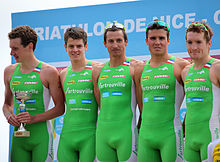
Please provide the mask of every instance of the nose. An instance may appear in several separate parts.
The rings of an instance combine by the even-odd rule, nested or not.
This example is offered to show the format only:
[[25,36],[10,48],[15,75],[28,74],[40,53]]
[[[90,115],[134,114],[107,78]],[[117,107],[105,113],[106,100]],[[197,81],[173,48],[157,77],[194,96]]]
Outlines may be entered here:
[[78,48],[77,47],[73,47],[72,50],[73,52],[77,52],[78,50]]
[[155,44],[160,44],[160,40],[158,38],[155,40]]
[[14,54],[13,50],[11,50],[10,53],[11,56],[15,55]]
[[192,43],[191,48],[191,49],[195,50],[193,49],[197,49],[197,47],[196,43]]

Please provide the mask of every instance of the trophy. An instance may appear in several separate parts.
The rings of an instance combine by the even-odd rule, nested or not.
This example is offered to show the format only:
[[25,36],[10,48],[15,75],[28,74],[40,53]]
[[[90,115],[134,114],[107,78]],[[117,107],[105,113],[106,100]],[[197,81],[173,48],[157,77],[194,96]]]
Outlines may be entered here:
[[[13,93],[15,94],[15,98],[19,101],[21,101],[21,104],[19,104],[19,108],[20,112],[24,112],[26,111],[24,101],[28,100],[31,96],[31,92],[25,91],[21,91]],[[25,128],[25,123],[21,123],[21,124],[17,131],[14,132],[14,136],[19,137],[29,137],[30,135],[30,131],[27,131]]]

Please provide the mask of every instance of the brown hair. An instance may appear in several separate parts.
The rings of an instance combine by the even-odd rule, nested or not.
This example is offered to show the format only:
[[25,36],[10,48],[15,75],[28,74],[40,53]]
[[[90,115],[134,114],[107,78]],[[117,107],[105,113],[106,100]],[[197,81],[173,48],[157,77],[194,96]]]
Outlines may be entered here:
[[33,43],[33,51],[35,50],[37,42],[37,34],[30,26],[26,25],[22,26],[19,26],[13,29],[12,30],[9,34],[8,32],[8,37],[9,39],[13,39],[20,38],[21,40],[21,44],[24,46],[22,47],[26,47],[29,43]]
[[204,37],[207,43],[210,41],[213,35],[213,32],[211,27],[207,25],[209,24],[207,23],[206,23],[202,21],[200,22],[194,22],[189,25],[186,31],[185,38],[187,41],[187,33],[190,32],[204,33]]
[[67,44],[67,42],[69,38],[76,39],[82,39],[84,44],[84,47],[87,43],[87,33],[80,27],[70,27],[72,28],[68,28],[65,32],[64,35],[64,39],[66,46]]

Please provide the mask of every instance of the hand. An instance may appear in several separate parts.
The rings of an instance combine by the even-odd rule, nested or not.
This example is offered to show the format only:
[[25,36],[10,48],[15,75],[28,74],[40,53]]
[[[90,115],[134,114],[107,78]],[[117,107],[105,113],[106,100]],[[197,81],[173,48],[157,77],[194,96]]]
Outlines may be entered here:
[[14,114],[10,114],[7,118],[8,123],[16,127],[19,127],[20,126],[20,122],[17,120],[17,116]]
[[32,119],[31,115],[27,112],[21,112],[23,113],[19,113],[16,118],[17,118],[17,120],[21,123],[26,123],[31,124],[32,123]]

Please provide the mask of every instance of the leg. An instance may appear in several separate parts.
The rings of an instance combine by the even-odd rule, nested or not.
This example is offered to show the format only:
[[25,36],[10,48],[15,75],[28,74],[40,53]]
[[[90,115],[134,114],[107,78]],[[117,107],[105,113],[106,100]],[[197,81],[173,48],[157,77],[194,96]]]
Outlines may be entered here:
[[160,157],[160,153],[159,150],[153,149],[150,145],[147,139],[146,140],[144,135],[142,138],[141,132],[140,132],[138,144],[138,161],[143,162],[149,162],[147,161],[154,162],[162,162]]
[[31,155],[31,151],[29,151],[26,149],[25,148],[25,144],[24,140],[21,139],[24,137],[13,137],[12,141],[11,152],[11,162],[30,162],[32,157]]
[[199,154],[199,152],[194,150],[186,143],[185,145],[184,152],[184,156],[186,161],[189,162],[201,162],[200,152]]
[[[96,152],[95,151],[95,132],[92,130],[88,130],[90,131],[85,133],[86,135],[86,136],[85,140],[83,140],[80,150],[80,156],[79,154],[80,162],[93,162],[95,159]],[[92,132],[92,133],[89,132],[93,131]]]
[[72,141],[69,140],[72,138],[65,138],[65,136],[61,136],[60,139],[58,149],[57,158],[59,162],[77,162],[79,161],[78,152],[73,149],[72,145]]
[[163,145],[160,150],[161,152],[161,157],[163,162],[172,162],[170,161],[178,162],[182,162],[184,161],[183,152],[183,145],[182,130],[181,126],[179,130],[178,128],[176,131],[177,132],[172,135],[164,137],[162,142],[163,144]]
[[108,143],[109,139],[110,141],[110,135],[109,137],[110,132],[109,132],[111,129],[109,131],[108,127],[106,127],[100,123],[98,123],[98,125],[96,133],[96,149],[97,159],[101,162],[118,162],[118,160],[116,150],[111,147]]

